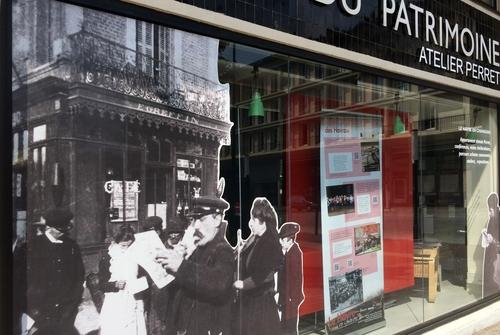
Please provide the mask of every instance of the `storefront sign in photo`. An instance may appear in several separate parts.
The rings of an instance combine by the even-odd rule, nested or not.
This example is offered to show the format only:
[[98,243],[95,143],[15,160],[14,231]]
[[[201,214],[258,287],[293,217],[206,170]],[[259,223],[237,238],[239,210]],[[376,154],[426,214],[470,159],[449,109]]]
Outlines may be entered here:
[[[110,200],[110,208],[118,214],[111,219],[112,222],[133,221],[138,221],[138,208],[139,188],[140,184],[139,181],[122,181],[112,180],[105,183],[105,191],[111,195]],[[123,192],[123,185],[125,182],[125,195]],[[125,206],[125,216],[123,209]]]

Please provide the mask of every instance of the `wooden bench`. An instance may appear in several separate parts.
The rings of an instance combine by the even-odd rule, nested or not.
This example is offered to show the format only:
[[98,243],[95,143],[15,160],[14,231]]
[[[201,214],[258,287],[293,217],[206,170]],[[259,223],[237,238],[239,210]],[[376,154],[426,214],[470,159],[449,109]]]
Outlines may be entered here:
[[426,245],[418,246],[416,244],[414,251],[414,278],[426,278],[428,281],[428,300],[430,303],[434,303],[437,295],[437,293],[440,288],[439,261],[439,245],[425,246]]

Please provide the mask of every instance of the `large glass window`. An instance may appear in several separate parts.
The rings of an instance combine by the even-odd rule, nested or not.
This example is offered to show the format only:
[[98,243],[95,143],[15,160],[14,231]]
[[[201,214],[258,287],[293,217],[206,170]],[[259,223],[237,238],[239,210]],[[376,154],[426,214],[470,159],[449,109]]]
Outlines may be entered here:
[[[492,271],[483,267],[483,258],[489,264],[483,237],[496,226],[497,215],[489,214],[488,201],[498,189],[496,105],[463,96],[361,72],[303,60],[221,41],[219,60],[220,80],[231,84],[232,119],[236,127],[234,141],[240,143],[238,154],[223,160],[221,174],[231,179],[236,165],[240,168],[241,188],[236,202],[240,210],[230,221],[238,220],[245,236],[248,232],[249,209],[255,196],[265,196],[276,207],[280,225],[286,222],[297,222],[301,228],[296,240],[303,251],[304,301],[299,308],[300,330],[321,329],[355,329],[365,323],[374,328],[372,334],[391,334],[419,324],[499,291],[487,288]],[[360,306],[383,309],[384,323],[369,322],[362,316],[349,319],[349,312],[360,313]],[[325,124],[334,125],[345,132],[358,131],[353,137],[327,136]],[[255,115],[252,108],[256,91],[264,107],[263,114]],[[277,137],[278,147],[261,144],[267,133]],[[376,286],[381,290],[378,297],[383,303],[382,308],[368,295]],[[323,165],[338,172],[322,173]],[[378,263],[374,267],[365,263],[370,259]]]
[[[500,216],[498,200],[498,104],[387,77],[260,49],[50,0],[36,2],[19,0],[13,3],[13,41],[26,41],[13,44],[13,104],[16,114],[12,147],[16,252],[22,252],[21,243],[28,243],[29,289],[14,289],[18,298],[41,304],[23,312],[44,322],[61,311],[76,311],[76,307],[61,308],[67,297],[41,286],[60,287],[67,276],[31,281],[41,273],[58,271],[32,271],[48,260],[33,241],[44,238],[44,216],[49,207],[71,212],[74,222],[59,226],[80,246],[86,276],[102,270],[101,259],[124,225],[138,234],[152,227],[161,232],[150,239],[179,262],[164,262],[152,272],[148,265],[158,264],[156,249],[138,255],[147,259],[145,269],[165,280],[176,277],[160,304],[175,317],[157,323],[177,334],[261,334],[283,328],[311,334],[340,334],[362,330],[371,334],[394,334],[500,292],[497,270]],[[130,293],[125,299],[134,307],[121,314],[130,316],[138,326],[145,324],[141,306]],[[139,261],[133,260],[134,271],[123,271],[138,289],[154,295],[155,290],[136,277]],[[99,290],[86,294],[82,307],[99,304]],[[55,314],[41,315],[50,299],[57,308]],[[166,246],[169,233],[181,244]],[[146,304],[148,318],[158,305]],[[80,290],[84,276],[72,286]]]

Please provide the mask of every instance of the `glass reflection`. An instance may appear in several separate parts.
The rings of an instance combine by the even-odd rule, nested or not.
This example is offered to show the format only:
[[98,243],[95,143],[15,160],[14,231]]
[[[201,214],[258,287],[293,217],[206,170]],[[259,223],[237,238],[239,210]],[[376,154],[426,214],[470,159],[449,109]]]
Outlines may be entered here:
[[[302,226],[297,238],[303,252],[305,300],[300,307],[300,331],[324,330],[324,295],[322,253],[321,187],[320,182],[321,120],[344,112],[363,117],[377,117],[381,119],[382,229],[384,306],[385,326],[370,333],[375,334],[393,334],[482,298],[482,263],[484,251],[479,243],[481,231],[488,224],[488,211],[484,202],[489,193],[497,190],[497,180],[494,176],[497,160],[495,107],[484,102],[391,79],[281,55],[231,43],[221,43],[219,62],[221,82],[230,84],[232,112],[232,121],[237,124],[234,142],[238,143],[236,150],[222,162],[222,174],[230,175],[232,166],[239,165],[240,191],[234,202],[238,204],[237,219],[246,223],[251,200],[257,196],[266,196],[276,208],[280,224],[289,221],[297,222]],[[467,163],[467,159],[456,146],[472,132],[466,128],[488,130],[479,137],[491,143],[483,164]],[[249,113],[254,92],[259,92],[264,108],[264,116],[256,116]]]

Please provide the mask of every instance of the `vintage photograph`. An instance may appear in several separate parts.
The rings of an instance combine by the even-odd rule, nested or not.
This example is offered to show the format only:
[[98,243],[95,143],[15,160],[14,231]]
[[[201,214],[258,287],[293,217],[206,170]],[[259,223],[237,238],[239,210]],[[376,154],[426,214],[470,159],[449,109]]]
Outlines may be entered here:
[[327,186],[326,188],[328,215],[333,216],[351,213],[355,211],[354,184],[346,184],[344,185]]
[[[13,194],[15,215],[13,245],[16,284],[15,313],[15,334],[57,335],[86,334],[135,334],[200,333],[229,334],[231,318],[227,317],[232,303],[234,267],[233,250],[225,238],[224,214],[230,205],[222,198],[223,188],[219,181],[220,146],[230,144],[229,84],[219,82],[218,67],[219,40],[129,18],[54,1],[17,0],[13,2],[13,23],[12,77],[15,144],[13,170],[18,182]],[[202,286],[180,288],[178,282],[191,280],[200,274],[198,268],[208,266]],[[194,325],[185,317],[193,307],[202,312]],[[200,292],[214,292],[218,299],[200,299]],[[276,236],[277,249],[282,252]]]
[[[15,276],[14,335],[85,335],[254,334],[279,333],[298,334],[299,305],[304,301],[302,253],[295,237],[301,228],[296,222],[287,222],[278,227],[278,218],[273,205],[266,197],[254,197],[248,224],[249,237],[233,247],[226,238],[228,202],[224,199],[225,179],[220,177],[220,147],[230,144],[229,84],[219,82],[219,40],[116,15],[53,1],[18,0],[13,3],[13,79],[14,129],[18,144],[14,146],[15,210],[13,245]],[[277,287],[277,299],[269,294]]]
[[361,142],[361,151],[362,171],[367,172],[380,171],[380,149],[378,141],[371,141],[367,142]]
[[380,224],[370,224],[368,225],[360,226],[354,228],[355,248],[355,255],[360,255],[369,253],[381,250]]
[[362,269],[357,269],[339,276],[329,278],[329,287],[330,299],[331,313],[337,313],[357,304],[363,302],[363,286]]

